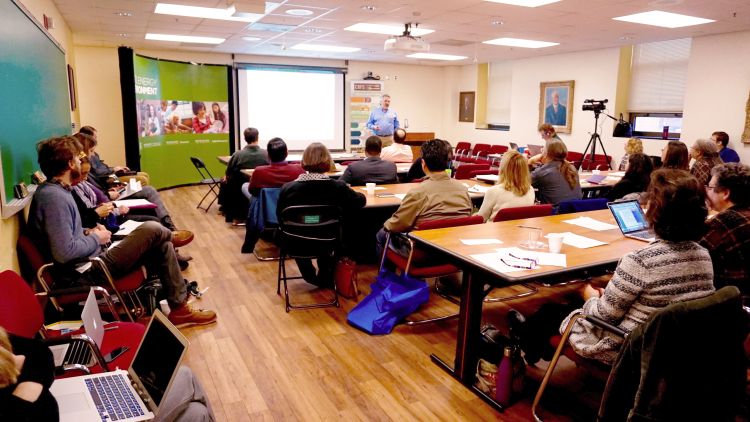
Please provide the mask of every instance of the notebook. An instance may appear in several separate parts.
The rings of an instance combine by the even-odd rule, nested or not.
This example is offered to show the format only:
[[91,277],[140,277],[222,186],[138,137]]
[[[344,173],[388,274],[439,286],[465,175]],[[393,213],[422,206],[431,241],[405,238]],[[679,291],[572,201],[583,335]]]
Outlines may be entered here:
[[[52,352],[55,365],[57,367],[69,364],[81,364],[86,366],[90,366],[94,364],[95,360],[87,343],[80,341],[76,341],[68,344],[49,346]],[[86,300],[81,316],[83,322],[85,333],[88,336],[96,343],[97,347],[101,348],[104,336],[104,322],[101,316],[93,289],[91,289]]]
[[587,182],[591,184],[600,184],[607,176],[608,175],[600,174],[592,174],[589,178],[585,180]]
[[55,380],[50,390],[58,402],[61,422],[116,421],[134,422],[153,419],[158,412],[160,404],[167,395],[187,349],[188,341],[179,331],[158,309],[152,317],[130,367],[126,371],[120,369],[106,373]]
[[618,225],[624,236],[638,240],[648,242],[652,242],[656,240],[655,233],[649,227],[642,209],[638,200],[623,201],[608,203],[609,208],[613,214]]

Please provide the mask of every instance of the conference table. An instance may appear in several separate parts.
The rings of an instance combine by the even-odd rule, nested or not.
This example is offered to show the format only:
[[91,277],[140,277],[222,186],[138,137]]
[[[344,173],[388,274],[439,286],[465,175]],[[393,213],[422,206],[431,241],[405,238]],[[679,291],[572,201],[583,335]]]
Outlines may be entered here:
[[[341,177],[348,166],[336,163],[335,162],[336,171],[327,172],[326,174],[332,178],[336,178]],[[412,164],[410,163],[396,163],[397,173],[400,176],[405,176],[408,172]],[[255,169],[244,169],[240,172],[249,177],[251,177]]]
[[[612,171],[599,171],[598,173],[588,172],[579,172],[579,179],[584,199],[600,197],[605,195],[615,184],[619,182],[624,175],[624,172]],[[488,175],[475,175],[475,179],[488,183],[493,184],[497,182],[499,177],[497,174],[492,174]],[[598,181],[594,181],[593,176],[604,176]]]
[[[533,281],[547,280],[553,282],[600,274],[606,270],[615,268],[618,261],[624,254],[644,247],[648,243],[624,237],[617,228],[600,231],[564,222],[584,216],[617,226],[609,210],[594,211],[458,227],[410,232],[409,236],[423,248],[435,252],[436,259],[447,259],[463,271],[455,360],[452,366],[436,355],[430,355],[433,361],[492,406],[502,410],[501,405],[474,387],[475,373],[478,358],[477,351],[480,340],[480,328],[485,284],[501,287]],[[566,255],[566,267],[544,265],[533,269],[515,269],[511,272],[506,272],[486,257],[497,249],[515,247],[528,238],[529,228],[540,228],[543,233],[570,233],[601,241],[607,244],[588,248],[578,248],[564,243],[561,252]],[[499,239],[503,244],[466,245],[460,239]],[[548,252],[545,248],[540,252]]]
[[[333,152],[331,154],[332,160],[336,163],[348,161],[355,161],[360,160],[366,158],[360,154],[354,153],[338,152],[340,153]],[[287,155],[287,162],[301,162],[302,158],[302,153],[295,153]],[[217,160],[224,165],[227,165],[230,159],[231,159],[231,155],[224,155],[220,156],[217,156]]]

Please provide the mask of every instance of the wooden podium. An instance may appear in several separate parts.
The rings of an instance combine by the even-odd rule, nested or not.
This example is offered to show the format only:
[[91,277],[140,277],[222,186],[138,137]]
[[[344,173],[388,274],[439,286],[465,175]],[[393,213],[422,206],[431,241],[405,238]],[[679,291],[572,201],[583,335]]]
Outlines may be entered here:
[[407,132],[406,139],[404,143],[412,148],[413,158],[415,160],[421,156],[421,146],[424,142],[435,138],[434,132]]

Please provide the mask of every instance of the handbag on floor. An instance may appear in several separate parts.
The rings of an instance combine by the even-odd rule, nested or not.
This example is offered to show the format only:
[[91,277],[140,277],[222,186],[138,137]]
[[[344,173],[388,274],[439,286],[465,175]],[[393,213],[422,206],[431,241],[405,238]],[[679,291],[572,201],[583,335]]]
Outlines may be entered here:
[[388,270],[382,270],[376,278],[375,282],[371,286],[371,293],[366,297],[349,312],[347,320],[350,324],[371,334],[387,334],[391,332],[395,324],[413,312],[422,304],[429,300],[429,290],[427,282],[404,275],[398,275]]
[[334,279],[338,293],[348,299],[357,299],[359,294],[359,289],[357,283],[357,277],[356,262],[351,259],[346,257],[342,257],[337,261],[334,272]]

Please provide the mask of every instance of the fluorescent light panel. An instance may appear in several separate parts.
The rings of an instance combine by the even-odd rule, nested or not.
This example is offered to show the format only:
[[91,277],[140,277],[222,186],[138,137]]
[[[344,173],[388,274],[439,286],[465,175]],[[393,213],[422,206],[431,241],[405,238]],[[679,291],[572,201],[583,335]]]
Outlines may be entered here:
[[226,40],[223,38],[192,36],[164,34],[146,33],[145,39],[149,40],[166,41],[182,42],[191,43],[214,44],[221,44]]
[[529,40],[513,38],[498,38],[492,40],[484,41],[483,44],[488,44],[505,46],[525,48],[542,48],[554,46],[559,45],[559,43],[542,41]]
[[[180,16],[233,21],[246,22],[254,22],[265,16],[262,14],[246,14],[241,17],[236,17],[232,16],[235,11],[234,8],[216,8],[192,6],[166,3],[157,3],[153,13]],[[266,3],[266,14],[269,10],[269,5],[272,3]]]
[[[402,35],[404,30],[404,26],[398,26],[364,23],[358,23],[343,29],[348,31],[361,32],[388,35]],[[434,30],[412,27],[410,31],[412,36],[420,36],[432,33],[434,32]]]
[[668,28],[677,28],[691,26],[708,23],[715,22],[715,20],[708,19],[673,13],[661,11],[651,11],[642,13],[612,18],[616,20]]
[[484,0],[486,1],[511,5],[529,7],[537,7],[561,1],[562,0]]
[[291,47],[291,49],[307,51],[329,52],[342,53],[351,53],[356,52],[362,50],[356,47],[349,47],[329,45],[309,44],[298,44]]
[[441,60],[453,61],[462,60],[467,58],[466,56],[462,56],[442,54],[432,53],[415,53],[407,56],[406,57],[418,59]]

